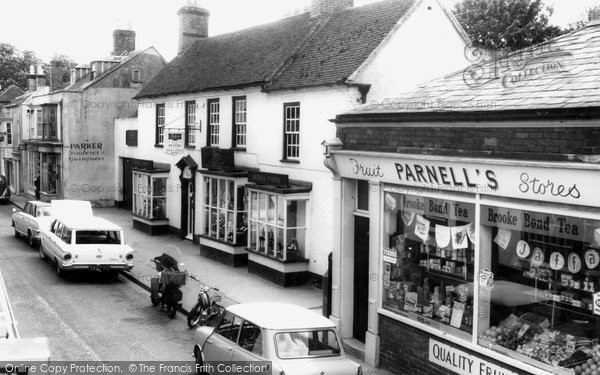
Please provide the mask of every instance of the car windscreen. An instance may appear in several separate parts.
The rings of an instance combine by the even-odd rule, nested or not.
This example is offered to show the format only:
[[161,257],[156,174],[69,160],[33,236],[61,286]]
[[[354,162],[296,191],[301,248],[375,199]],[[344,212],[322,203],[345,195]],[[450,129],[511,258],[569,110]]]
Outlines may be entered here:
[[339,356],[341,352],[335,331],[331,330],[309,330],[311,331],[289,332],[283,332],[275,334],[275,339],[276,349],[278,357],[282,359],[324,356]]
[[37,208],[36,217],[47,216],[52,216],[52,212],[51,207],[39,207]]
[[80,230],[76,231],[75,240],[75,244],[121,244],[121,236],[120,231],[98,230]]

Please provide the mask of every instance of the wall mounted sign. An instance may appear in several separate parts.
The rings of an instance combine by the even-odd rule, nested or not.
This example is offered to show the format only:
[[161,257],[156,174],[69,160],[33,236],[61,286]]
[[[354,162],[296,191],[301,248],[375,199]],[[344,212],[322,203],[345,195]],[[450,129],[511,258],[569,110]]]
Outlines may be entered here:
[[287,187],[289,182],[288,175],[271,173],[262,172],[256,171],[248,171],[248,183],[254,183],[260,185],[269,185]]
[[69,162],[93,162],[104,161],[105,155],[104,145],[102,142],[98,142],[92,141],[88,139],[85,139],[81,142],[75,143],[71,143],[68,147],[68,158]]
[[517,374],[483,359],[472,355],[456,348],[433,339],[429,339],[429,361],[455,373],[463,375],[481,375],[486,374],[509,375],[517,375]]
[[386,183],[454,192],[477,193],[508,197],[594,206],[600,206],[600,196],[596,192],[596,187],[600,185],[600,170],[597,166],[587,165],[583,166],[573,163],[530,163],[519,161],[512,162],[479,159],[471,160],[463,159],[458,162],[449,158],[405,155],[384,153],[369,153],[350,151],[336,151],[332,154],[341,177],[364,180],[376,180]]
[[184,153],[184,143],[183,134],[180,129],[171,128],[167,128],[166,131],[164,145],[164,152],[169,155],[173,156],[180,155]]
[[235,170],[234,159],[234,151],[230,149],[224,149],[209,147],[205,147],[201,149],[202,163],[201,161],[202,168],[215,171],[231,171]]

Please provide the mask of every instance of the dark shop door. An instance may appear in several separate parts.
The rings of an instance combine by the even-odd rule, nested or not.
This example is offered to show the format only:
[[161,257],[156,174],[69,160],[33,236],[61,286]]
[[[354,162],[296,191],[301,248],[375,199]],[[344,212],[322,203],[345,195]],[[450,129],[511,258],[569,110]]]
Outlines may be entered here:
[[369,273],[369,218],[355,216],[354,245],[354,313],[353,334],[354,338],[364,343],[365,341],[365,335],[368,328],[368,295]]

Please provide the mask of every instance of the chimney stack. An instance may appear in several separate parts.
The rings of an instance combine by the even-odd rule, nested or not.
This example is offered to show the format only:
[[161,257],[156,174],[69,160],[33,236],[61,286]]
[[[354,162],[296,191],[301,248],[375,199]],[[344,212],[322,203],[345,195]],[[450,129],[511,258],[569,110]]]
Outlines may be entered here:
[[354,0],[312,0],[311,7],[311,17],[328,17],[332,15],[354,6]]
[[46,85],[46,81],[44,73],[42,63],[37,65],[30,65],[30,69],[28,77],[28,92],[32,92],[36,91],[39,87]]
[[180,55],[188,49],[195,41],[208,37],[208,20],[210,14],[208,10],[192,5],[187,5],[180,9],[177,14],[179,17],[179,34],[178,55]]
[[51,61],[50,64],[50,80],[49,84],[50,88],[50,92],[60,89],[63,85],[63,72],[64,70],[60,68],[56,61]]
[[113,47],[112,56],[120,56],[126,54],[135,50],[135,41],[136,35],[135,31],[131,30],[122,29],[118,29],[113,31]]

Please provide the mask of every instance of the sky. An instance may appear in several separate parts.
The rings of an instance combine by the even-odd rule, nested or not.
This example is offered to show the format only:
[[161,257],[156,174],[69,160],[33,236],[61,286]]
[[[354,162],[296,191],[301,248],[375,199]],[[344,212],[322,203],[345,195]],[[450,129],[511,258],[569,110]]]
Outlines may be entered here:
[[[0,0],[0,42],[13,44],[20,50],[30,50],[47,63],[55,54],[64,54],[80,64],[87,64],[93,60],[109,56],[112,49],[112,31],[118,28],[130,28],[136,31],[136,48],[140,50],[154,45],[168,62],[177,54],[178,24],[177,9],[191,1],[211,12],[209,23],[209,35],[216,35],[276,20],[301,10],[309,5],[311,0],[107,0],[97,1],[81,0]],[[554,14],[550,22],[563,27],[583,14],[585,9],[595,4],[599,4],[600,0],[544,0],[546,4],[554,7]],[[378,0],[355,0],[355,6],[371,3]],[[450,9],[459,0],[441,0]]]

